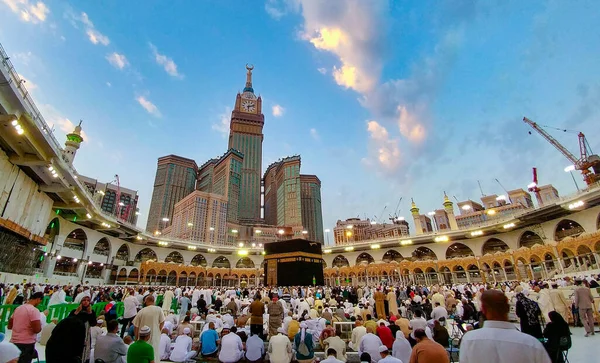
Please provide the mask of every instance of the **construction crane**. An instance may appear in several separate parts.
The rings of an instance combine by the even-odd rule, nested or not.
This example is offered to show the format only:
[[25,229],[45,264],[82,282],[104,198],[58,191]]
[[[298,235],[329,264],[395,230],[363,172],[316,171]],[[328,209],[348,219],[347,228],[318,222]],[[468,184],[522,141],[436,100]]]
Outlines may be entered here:
[[555,139],[544,130],[542,125],[536,123],[524,116],[523,121],[544,137],[546,140],[556,148],[574,165],[575,169],[581,172],[586,183],[588,185],[600,180],[600,157],[594,154],[588,156],[588,151],[591,154],[591,149],[583,133],[582,132],[578,132],[580,155],[579,159],[574,155]]
[[115,200],[117,204],[116,205],[116,215],[117,219],[120,219],[121,218],[120,213],[121,206],[120,195],[120,182],[118,174],[116,174],[115,177],[117,185],[117,191]]
[[534,193],[538,202],[539,207],[543,206],[543,201],[541,197],[540,190],[538,186],[537,168],[533,167],[533,182],[528,185],[528,189],[529,191]]
[[397,206],[393,215],[391,213],[389,216],[389,220],[394,224],[397,222],[399,217],[398,214],[400,204],[403,198],[404,197],[400,197],[398,202],[397,205]]

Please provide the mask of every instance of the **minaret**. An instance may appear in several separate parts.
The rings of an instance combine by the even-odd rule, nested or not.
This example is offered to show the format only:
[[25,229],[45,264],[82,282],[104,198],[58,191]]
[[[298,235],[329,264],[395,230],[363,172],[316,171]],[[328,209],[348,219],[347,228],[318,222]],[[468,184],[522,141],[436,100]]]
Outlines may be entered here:
[[421,225],[421,221],[419,213],[419,209],[417,208],[416,204],[412,198],[411,197],[411,202],[412,202],[410,211],[413,217],[414,224],[415,226],[415,231],[416,235],[420,235],[423,234],[423,229]]
[[451,202],[446,193],[445,191],[444,194],[444,200],[443,204],[445,211],[447,215],[449,226],[451,230],[458,230],[458,226],[455,217],[453,209],[453,202]]
[[63,158],[68,164],[72,166],[77,150],[79,149],[81,144],[84,140],[81,135],[82,130],[81,125],[82,121],[80,120],[79,124],[75,128],[75,130],[71,133],[66,135],[68,140],[65,143],[65,148],[63,151]]

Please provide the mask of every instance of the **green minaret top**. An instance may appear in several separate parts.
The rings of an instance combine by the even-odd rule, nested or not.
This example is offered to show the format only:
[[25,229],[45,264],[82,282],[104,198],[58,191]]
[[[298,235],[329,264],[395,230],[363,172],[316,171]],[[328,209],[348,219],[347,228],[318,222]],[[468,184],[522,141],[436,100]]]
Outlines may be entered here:
[[448,197],[445,191],[444,192],[444,199],[443,206],[447,209],[451,209],[453,206],[453,204]]
[[419,210],[416,205],[416,204],[412,198],[411,199],[411,208],[410,210],[413,215],[417,215],[419,214]]
[[82,128],[81,127],[82,121],[81,119],[79,123],[75,128],[75,130],[71,133],[66,135],[67,139],[67,141],[69,141],[80,144],[80,143],[84,141],[83,137],[81,136],[81,132]]

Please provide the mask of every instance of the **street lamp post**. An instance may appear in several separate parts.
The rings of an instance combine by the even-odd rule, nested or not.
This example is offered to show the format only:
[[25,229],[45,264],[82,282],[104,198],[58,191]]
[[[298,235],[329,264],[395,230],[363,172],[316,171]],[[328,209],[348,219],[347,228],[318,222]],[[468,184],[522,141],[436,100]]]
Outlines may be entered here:
[[575,185],[578,192],[580,191],[580,189],[578,185],[574,176],[573,171],[575,170],[575,166],[573,165],[568,165],[564,170],[565,172],[569,172],[571,174],[572,178],[573,181]]

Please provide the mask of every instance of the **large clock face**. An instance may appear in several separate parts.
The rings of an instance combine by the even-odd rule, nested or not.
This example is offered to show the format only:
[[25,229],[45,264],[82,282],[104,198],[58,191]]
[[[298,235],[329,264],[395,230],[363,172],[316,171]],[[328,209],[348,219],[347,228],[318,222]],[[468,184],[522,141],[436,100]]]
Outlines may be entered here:
[[255,112],[256,110],[256,106],[254,102],[249,100],[244,100],[243,102],[242,100],[241,106],[242,110],[248,112]]

